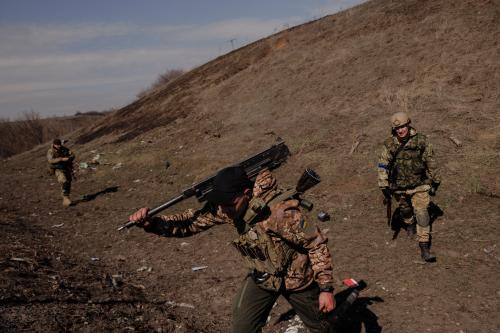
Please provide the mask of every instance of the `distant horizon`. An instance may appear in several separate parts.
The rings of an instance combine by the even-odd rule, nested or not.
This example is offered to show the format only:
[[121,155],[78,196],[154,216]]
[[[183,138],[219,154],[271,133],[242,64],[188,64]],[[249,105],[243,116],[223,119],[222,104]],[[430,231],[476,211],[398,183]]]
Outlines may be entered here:
[[158,76],[172,69],[190,70],[231,51],[290,27],[302,24],[360,4],[364,0],[344,0],[336,1],[320,0],[308,1],[302,0],[288,1],[280,0],[269,3],[262,0],[250,3],[221,0],[201,4],[191,0],[183,1],[171,1],[151,0],[144,3],[130,0],[120,1],[113,0],[102,2],[91,0],[85,2],[56,0],[45,3],[32,0],[2,0],[0,6],[0,118],[17,120],[27,112],[35,112],[44,118],[54,116],[71,116],[78,112],[103,111],[120,108],[134,101],[139,93],[152,85]]

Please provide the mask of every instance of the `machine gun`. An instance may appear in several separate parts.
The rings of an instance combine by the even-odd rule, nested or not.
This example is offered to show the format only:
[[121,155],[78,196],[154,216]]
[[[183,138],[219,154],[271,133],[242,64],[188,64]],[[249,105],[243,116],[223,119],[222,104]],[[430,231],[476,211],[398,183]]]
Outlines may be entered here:
[[[234,165],[244,168],[250,180],[254,182],[260,170],[267,169],[272,170],[276,168],[286,161],[290,153],[289,149],[284,142],[280,142],[261,152],[241,162]],[[212,191],[215,175],[213,175],[200,182],[199,182],[184,190],[179,196],[175,197],[159,206],[148,211],[148,216],[152,216],[188,198],[195,196],[199,202],[206,201],[207,195]],[[134,225],[136,223],[129,221],[118,229],[118,231],[128,228]]]

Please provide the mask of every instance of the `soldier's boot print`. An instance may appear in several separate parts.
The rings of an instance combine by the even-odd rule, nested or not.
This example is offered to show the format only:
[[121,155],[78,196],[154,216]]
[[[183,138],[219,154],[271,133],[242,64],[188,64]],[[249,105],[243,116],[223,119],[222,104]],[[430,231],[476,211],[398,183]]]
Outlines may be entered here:
[[72,200],[71,202],[69,195],[64,195],[63,198],[63,203],[62,201],[63,206],[68,207],[72,204]]
[[434,262],[436,261],[436,257],[430,253],[430,251],[429,242],[419,242],[419,244],[421,251],[421,256],[424,261],[429,262]]

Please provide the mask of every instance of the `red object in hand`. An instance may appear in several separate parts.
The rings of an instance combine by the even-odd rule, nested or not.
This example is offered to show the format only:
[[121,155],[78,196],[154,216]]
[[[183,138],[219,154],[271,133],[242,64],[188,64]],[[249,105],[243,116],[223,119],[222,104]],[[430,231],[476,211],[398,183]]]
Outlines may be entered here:
[[355,279],[349,278],[350,279],[345,279],[343,280],[343,284],[348,287],[355,287],[359,286],[359,284]]

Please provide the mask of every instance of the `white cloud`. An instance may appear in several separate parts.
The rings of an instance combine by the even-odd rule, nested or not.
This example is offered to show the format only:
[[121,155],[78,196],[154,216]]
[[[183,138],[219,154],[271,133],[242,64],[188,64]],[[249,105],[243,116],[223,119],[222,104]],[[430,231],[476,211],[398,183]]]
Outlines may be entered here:
[[57,67],[69,70],[72,68],[77,68],[83,67],[87,69],[108,67],[109,68],[126,66],[138,63],[165,60],[188,56],[195,51],[191,48],[174,47],[172,48],[158,48],[153,47],[149,48],[145,48],[96,51],[92,52],[64,53],[57,53],[38,56],[31,55],[18,57],[0,58],[0,71],[18,68],[22,70],[23,67],[30,71],[37,68],[50,67],[54,69]]
[[89,23],[87,24],[49,25],[0,25],[0,41],[2,45],[0,52],[0,56],[17,55],[21,52],[39,51],[52,50],[68,44],[75,44],[98,38],[125,36],[134,31],[135,27],[130,25],[118,23],[113,24],[99,23]]
[[24,94],[30,92],[34,92],[53,91],[59,89],[64,89],[81,88],[108,85],[116,85],[146,80],[151,78],[146,75],[137,75],[135,76],[129,76],[116,78],[102,77],[87,79],[50,80],[35,82],[22,83],[4,84],[0,84],[0,90],[2,93],[9,94],[2,100],[11,102],[15,100],[19,100],[23,98]]
[[[95,23],[59,25],[0,25],[0,42],[2,46],[0,50],[0,57],[19,56],[19,53],[29,54],[30,52],[34,54],[58,52],[76,48],[83,43],[89,43],[104,39],[114,43],[119,38],[124,38],[129,45],[134,43],[139,44],[155,40],[162,40],[166,42],[205,42],[237,37],[244,39],[250,39],[261,38],[285,27],[300,23],[300,19],[296,17],[273,19],[266,20],[247,18],[220,21],[202,25],[147,25],[141,26],[133,24],[119,23]],[[112,43],[106,47],[112,47]]]
[[[82,96],[90,96],[95,87],[106,87],[108,93],[114,96],[128,96],[132,98],[142,89],[152,83],[157,76],[166,70],[174,68],[188,69],[208,61],[224,52],[231,50],[229,40],[236,39],[233,46],[238,47],[302,22],[298,16],[285,18],[269,19],[246,18],[226,20],[200,25],[141,25],[121,23],[97,23],[57,25],[0,25],[0,114],[4,115],[22,111],[26,104],[41,106],[49,110],[61,110],[60,102],[64,101],[65,110],[72,96],[76,102],[79,88]],[[116,101],[115,97],[97,94],[93,105],[108,105],[109,101]],[[68,89],[75,89],[69,95]],[[38,112],[45,113],[44,108]]]

